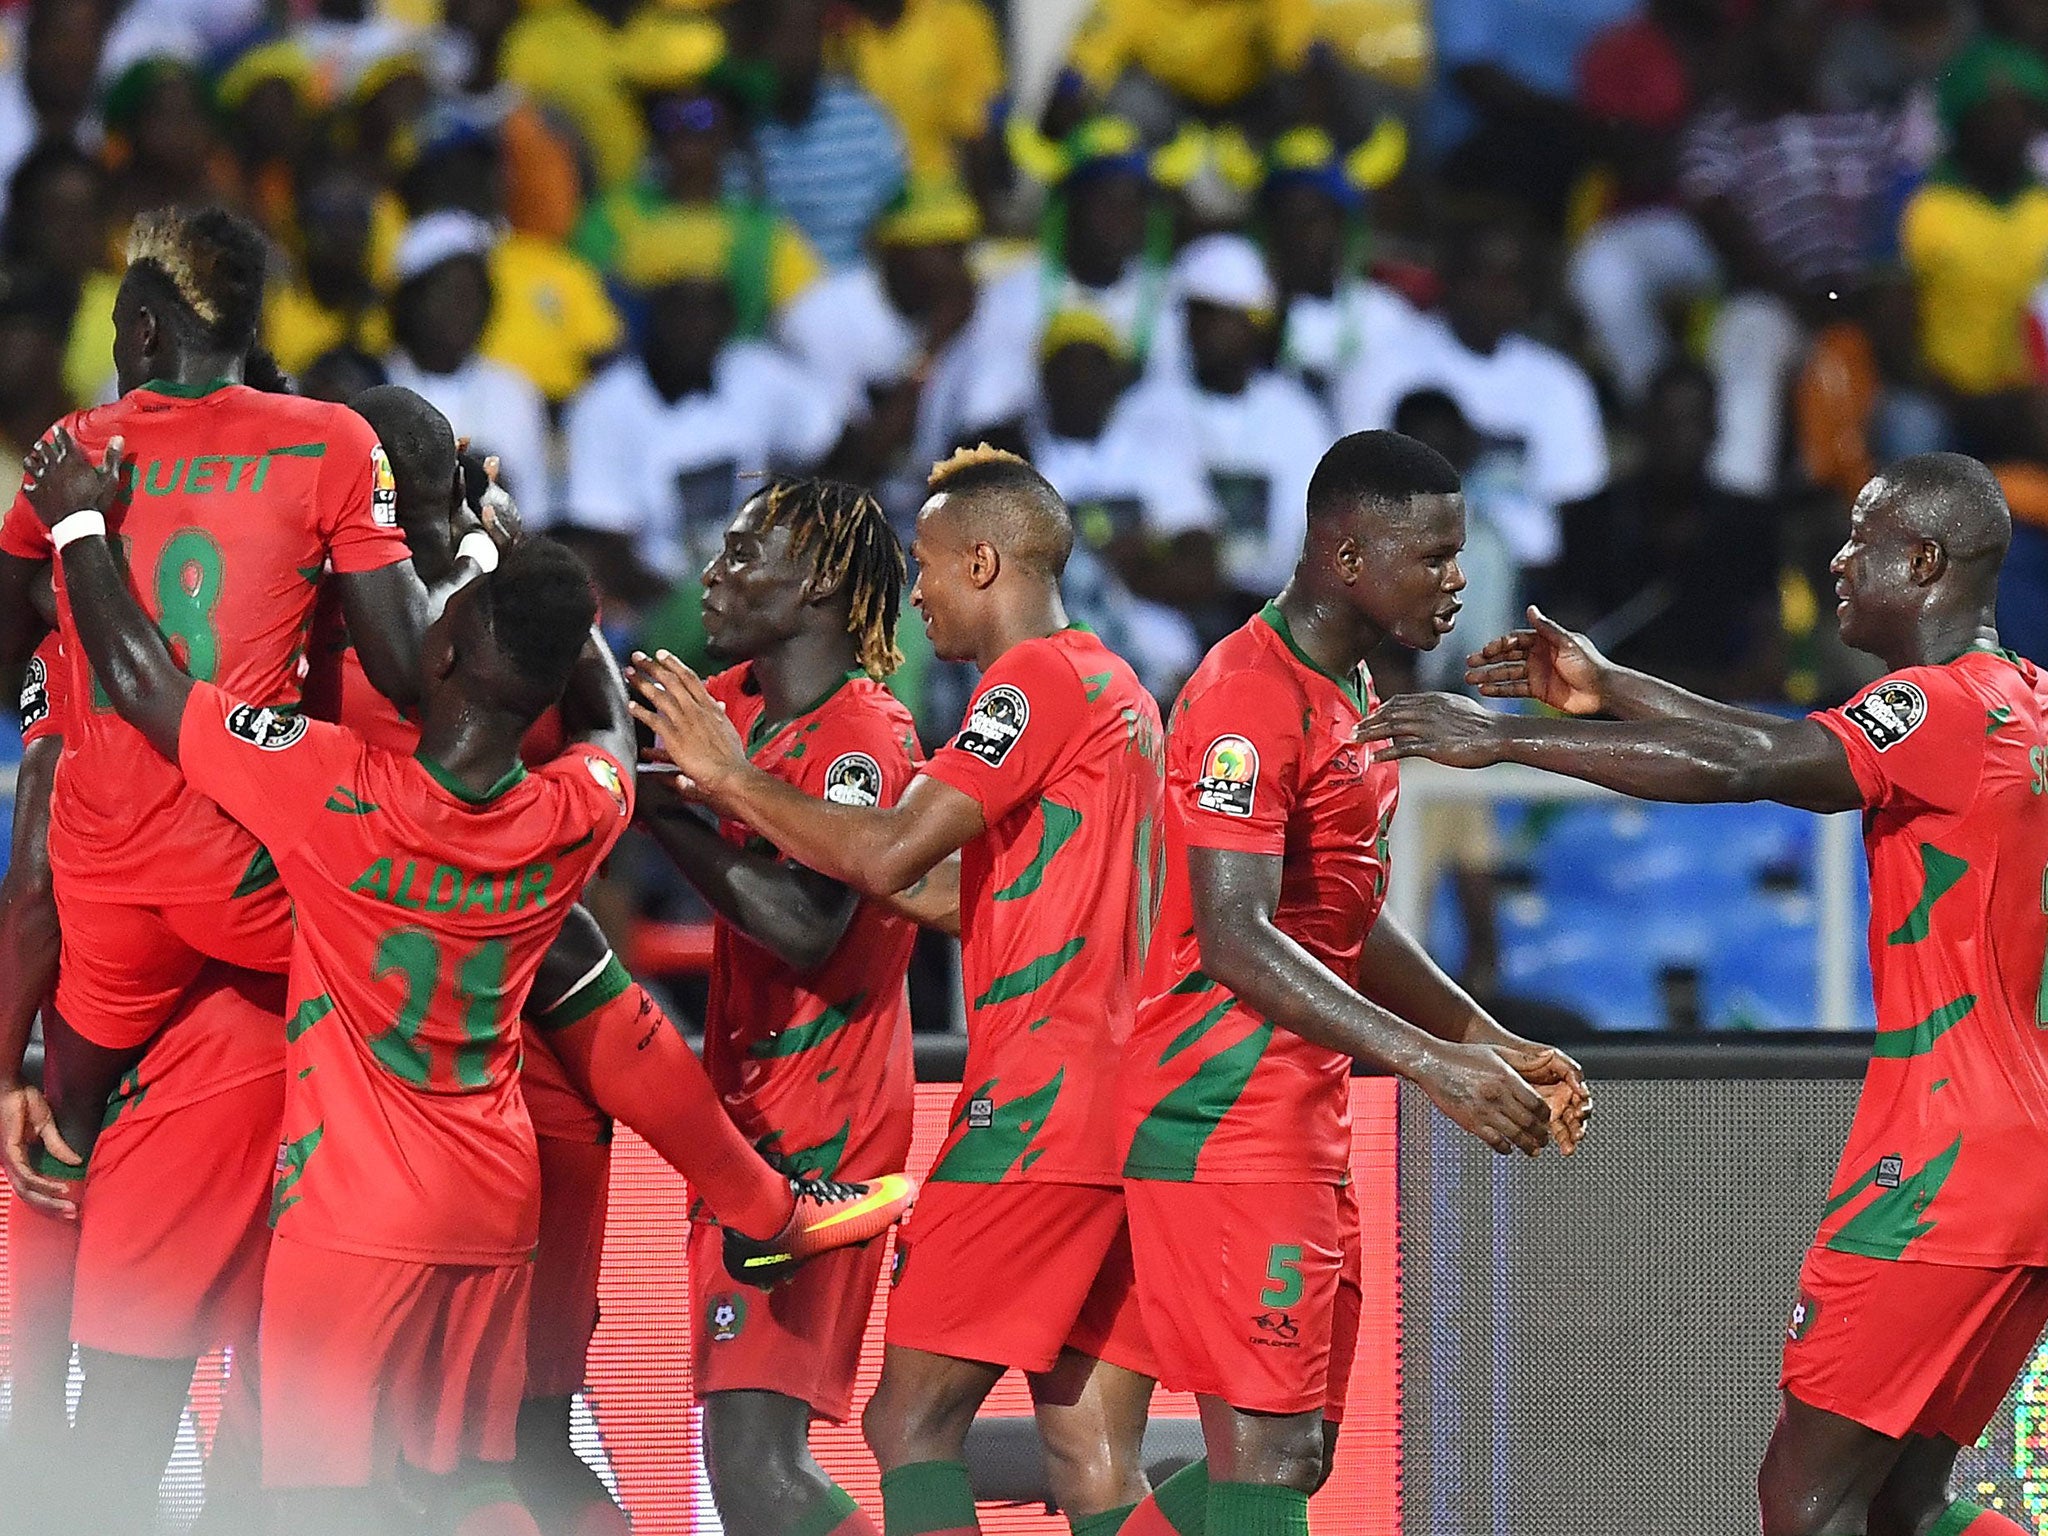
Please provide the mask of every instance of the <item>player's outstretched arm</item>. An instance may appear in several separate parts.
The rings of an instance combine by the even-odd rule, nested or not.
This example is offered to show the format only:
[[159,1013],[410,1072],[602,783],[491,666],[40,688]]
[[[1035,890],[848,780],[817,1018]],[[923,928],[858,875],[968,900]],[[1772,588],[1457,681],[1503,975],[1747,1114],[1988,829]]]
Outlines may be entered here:
[[1582,1067],[1563,1051],[1513,1034],[1440,968],[1392,914],[1383,910],[1367,933],[1359,965],[1359,992],[1400,1018],[1444,1040],[1495,1047],[1535,1087],[1550,1109],[1552,1133],[1562,1153],[1571,1155],[1584,1133],[1592,1106]]
[[1468,657],[1466,680],[1487,698],[1531,698],[1561,712],[1575,715],[1608,714],[1624,720],[1691,719],[1755,725],[1775,717],[1715,701],[1653,676],[1611,663],[1587,636],[1563,628],[1533,605],[1526,610],[1530,627],[1510,632]]
[[683,790],[728,816],[743,821],[794,860],[870,896],[887,897],[905,889],[985,830],[980,805],[971,797],[926,775],[917,776],[894,807],[841,807],[813,797],[752,765],[730,720],[693,671],[666,652],[655,658],[635,653],[633,714],[654,731],[665,755],[681,772]]
[[960,934],[960,855],[955,851],[907,887],[884,898],[885,904],[898,913],[924,926],[936,929],[957,938]]
[[1422,757],[1465,769],[1515,761],[1581,779],[1643,799],[1687,803],[1747,802],[1767,799],[1820,813],[1857,809],[1865,803],[1839,739],[1817,723],[1738,711],[1701,717],[1624,722],[1533,718],[1495,713],[1466,698],[1441,693],[1398,696],[1379,707],[1359,728],[1359,740],[1374,744],[1377,761]]
[[1544,1100],[1495,1045],[1444,1040],[1399,1018],[1351,988],[1271,921],[1280,899],[1283,859],[1278,855],[1196,847],[1188,849],[1195,922],[1203,971],[1272,1023],[1373,1068],[1405,1077],[1422,1089],[1449,1118],[1503,1154],[1517,1147],[1534,1156],[1549,1138],[1549,1115]]
[[25,747],[16,780],[11,857],[4,879],[0,879],[0,1158],[15,1192],[39,1210],[68,1217],[76,1215],[76,1186],[36,1173],[30,1161],[38,1145],[73,1166],[81,1159],[61,1139],[42,1094],[23,1080],[22,1067],[33,1020],[42,1001],[50,996],[56,979],[59,935],[47,850],[50,798],[63,738],[48,734]]
[[104,517],[120,488],[121,438],[110,440],[102,463],[95,465],[61,426],[27,455],[25,493],[38,518],[53,531],[76,514],[95,513],[101,520],[98,530],[68,537],[60,549],[74,624],[93,670],[121,717],[137,728],[164,757],[177,762],[180,725],[193,680],[175,664],[162,635],[139,606],[104,534]]
[[593,627],[565,688],[559,711],[567,738],[596,747],[612,756],[624,768],[631,768],[637,756],[637,745],[624,678],[617,662],[599,630]]
[[840,882],[762,850],[731,843],[697,813],[660,789],[648,794],[649,780],[672,775],[642,775],[643,794],[637,800],[642,825],[717,912],[800,974],[809,974],[823,966],[837,948],[859,905],[859,895]]

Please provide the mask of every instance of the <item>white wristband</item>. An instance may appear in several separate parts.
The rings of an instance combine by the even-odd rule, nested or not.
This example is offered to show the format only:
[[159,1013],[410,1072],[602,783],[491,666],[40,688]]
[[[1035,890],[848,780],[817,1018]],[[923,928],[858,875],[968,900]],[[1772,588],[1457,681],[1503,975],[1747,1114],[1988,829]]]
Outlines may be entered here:
[[498,567],[500,556],[499,549],[488,533],[478,530],[473,530],[461,539],[456,549],[457,558],[467,558],[474,562],[484,574],[489,574]]
[[83,509],[67,515],[52,526],[50,532],[54,547],[60,552],[70,543],[80,538],[97,536],[105,537],[106,526],[103,514],[97,510]]

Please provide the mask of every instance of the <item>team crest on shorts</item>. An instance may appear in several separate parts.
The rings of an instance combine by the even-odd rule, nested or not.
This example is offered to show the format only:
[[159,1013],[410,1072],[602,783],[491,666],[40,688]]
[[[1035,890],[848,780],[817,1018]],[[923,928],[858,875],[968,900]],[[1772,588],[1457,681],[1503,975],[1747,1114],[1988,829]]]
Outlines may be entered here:
[[49,714],[49,703],[47,670],[43,659],[39,656],[31,659],[25,674],[19,698],[19,721],[21,730],[25,732],[46,719]]
[[746,1305],[744,1299],[734,1293],[719,1293],[711,1298],[709,1317],[712,1342],[717,1343],[730,1342],[738,1338],[746,1322]]
[[262,750],[279,751],[289,748],[306,734],[309,722],[302,715],[269,707],[241,704],[229,709],[225,724],[230,734]]
[[626,814],[628,809],[627,795],[617,768],[608,758],[592,756],[584,760],[591,777],[610,794],[622,815]]
[[1030,708],[1028,700],[1020,689],[1006,684],[988,690],[975,703],[970,717],[953,742],[954,746],[980,759],[991,767],[1000,766],[1028,723]]
[[1226,734],[1216,739],[1204,755],[1202,772],[1197,784],[1196,804],[1201,809],[1240,818],[1249,818],[1252,814],[1260,759],[1254,745],[1242,735]]
[[1788,1342],[1798,1342],[1804,1338],[1818,1318],[1819,1306],[1817,1301],[1802,1292],[1797,1298],[1788,1323],[1787,1332]]
[[858,807],[874,807],[880,803],[882,775],[878,762],[866,753],[850,752],[841,755],[830,764],[826,773],[823,797],[828,803]]
[[1866,736],[1877,751],[1886,751],[1905,739],[1922,724],[1928,714],[1925,694],[1913,683],[1898,679],[1891,679],[1879,683],[1862,699],[1846,708],[1845,714]]
[[383,527],[395,527],[397,523],[397,497],[395,477],[384,449],[380,445],[372,448],[373,482],[371,504],[373,523]]

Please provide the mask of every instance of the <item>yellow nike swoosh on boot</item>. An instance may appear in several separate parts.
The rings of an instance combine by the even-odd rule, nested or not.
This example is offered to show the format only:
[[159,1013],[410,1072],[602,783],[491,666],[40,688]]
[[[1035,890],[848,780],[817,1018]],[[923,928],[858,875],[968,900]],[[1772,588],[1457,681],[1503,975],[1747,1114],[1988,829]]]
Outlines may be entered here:
[[802,1230],[805,1234],[819,1232],[858,1218],[904,1197],[914,1187],[906,1175],[885,1175],[874,1183],[868,1196],[852,1205],[843,1208],[815,1223],[806,1225]]

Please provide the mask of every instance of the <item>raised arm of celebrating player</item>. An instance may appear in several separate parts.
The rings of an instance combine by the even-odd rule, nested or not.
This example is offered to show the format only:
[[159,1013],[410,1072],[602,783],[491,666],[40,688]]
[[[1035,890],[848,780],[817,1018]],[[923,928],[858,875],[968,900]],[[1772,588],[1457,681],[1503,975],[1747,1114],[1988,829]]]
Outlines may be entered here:
[[1772,800],[1821,813],[1854,809],[1865,803],[1840,739],[1812,719],[1787,719],[1702,698],[1672,684],[1610,663],[1585,637],[1565,630],[1531,608],[1532,627],[1498,639],[1474,656],[1467,676],[1489,697],[1527,697],[1574,715],[1613,713],[1618,721],[1566,720],[1498,714],[1462,697],[1437,694],[1406,695],[1383,704],[1364,725],[1360,739],[1381,744],[1374,755],[1381,760],[1424,757],[1462,768],[1517,761],[1569,775],[1644,799],[1694,803]]
[[[120,716],[138,729],[163,756],[176,763],[180,726],[194,680],[175,663],[163,636],[137,603],[107,538],[74,539],[60,551],[74,621],[93,670]],[[38,518],[50,529],[74,513],[94,509],[104,516],[120,490],[121,438],[110,440],[102,463],[94,465],[61,426],[27,455],[25,493]]]
[[921,773],[892,808],[839,806],[809,795],[751,764],[736,730],[696,673],[664,651],[654,658],[637,652],[632,664],[641,700],[630,707],[655,732],[669,758],[688,779],[690,791],[730,817],[741,820],[796,861],[871,896],[888,897],[913,885],[986,829],[980,804],[968,795]]

